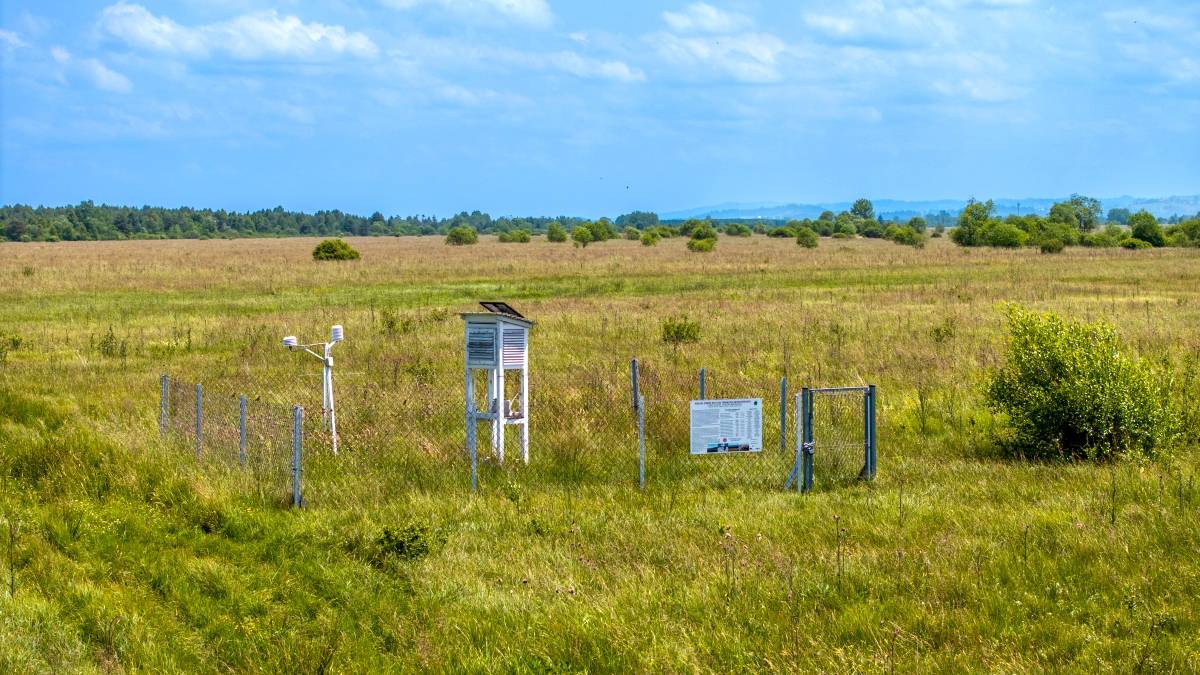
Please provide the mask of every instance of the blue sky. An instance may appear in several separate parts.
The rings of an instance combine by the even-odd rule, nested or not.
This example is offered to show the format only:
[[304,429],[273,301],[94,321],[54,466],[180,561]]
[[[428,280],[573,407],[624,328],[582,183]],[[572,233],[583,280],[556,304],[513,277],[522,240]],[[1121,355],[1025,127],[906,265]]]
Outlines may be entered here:
[[1009,0],[905,0],[676,2],[528,0],[172,0],[46,2],[3,0],[0,11],[0,203],[66,204],[88,199],[105,203],[208,206],[242,210],[269,207],[438,214],[477,209],[500,214],[613,215],[635,209],[669,210],[725,202],[826,202],[863,196],[902,199],[1129,194],[1155,196],[1200,193],[1200,4],[1190,0],[1137,2]]

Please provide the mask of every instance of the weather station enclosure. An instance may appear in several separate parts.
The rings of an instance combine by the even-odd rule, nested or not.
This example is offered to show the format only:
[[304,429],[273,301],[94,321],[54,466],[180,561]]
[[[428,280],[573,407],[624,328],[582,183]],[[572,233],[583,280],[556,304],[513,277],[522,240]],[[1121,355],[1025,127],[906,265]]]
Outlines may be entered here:
[[[524,463],[529,463],[529,418],[528,335],[533,323],[504,302],[480,302],[485,312],[461,313],[465,331],[465,387],[467,444],[472,464],[473,484],[478,453],[477,449],[478,423],[488,421],[491,432],[491,448],[498,463],[504,463],[506,427],[515,426],[519,429],[521,458]],[[518,371],[519,386],[514,397],[508,399],[506,392],[508,371]],[[477,403],[476,375],[479,371],[483,373],[487,391],[481,406]]]

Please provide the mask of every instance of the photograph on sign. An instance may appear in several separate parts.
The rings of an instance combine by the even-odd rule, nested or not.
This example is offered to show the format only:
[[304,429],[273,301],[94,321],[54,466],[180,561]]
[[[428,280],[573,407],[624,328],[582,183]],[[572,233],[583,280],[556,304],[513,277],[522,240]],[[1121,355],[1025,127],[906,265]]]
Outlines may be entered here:
[[762,399],[717,399],[691,401],[690,412],[690,453],[694,455],[758,452],[762,451]]

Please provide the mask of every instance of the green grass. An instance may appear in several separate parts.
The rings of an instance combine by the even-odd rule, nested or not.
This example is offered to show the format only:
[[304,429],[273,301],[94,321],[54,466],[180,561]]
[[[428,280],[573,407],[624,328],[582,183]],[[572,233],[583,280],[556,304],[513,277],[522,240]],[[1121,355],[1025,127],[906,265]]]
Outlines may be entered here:
[[[1112,322],[1135,352],[1175,364],[1181,401],[1200,395],[1193,369],[1200,349],[1200,252],[1071,250],[1052,259],[1030,251],[962,251],[938,240],[919,251],[875,241],[831,242],[809,251],[786,240],[726,238],[701,262],[675,239],[650,248],[619,240],[577,249],[556,245],[444,247],[439,240],[353,239],[364,260],[340,266],[311,263],[312,240],[0,245],[0,281],[11,289],[0,312],[0,336],[24,336],[0,370],[0,671],[680,671],[1193,671],[1200,667],[1200,574],[1195,439],[1157,458],[1091,465],[1002,461],[992,447],[1000,421],[982,408],[979,383],[1003,355],[1002,301]],[[292,511],[279,465],[258,476],[213,453],[198,463],[187,442],[160,441],[157,432],[157,375],[165,371],[257,394],[270,387],[301,397],[311,369],[275,346],[283,334],[319,336],[335,321],[347,326],[338,357],[339,385],[379,398],[342,400],[350,434],[371,405],[383,438],[335,458],[310,445],[310,507]],[[785,371],[794,387],[872,382],[880,386],[879,479],[802,496],[767,485],[767,475],[700,469],[683,457],[687,421],[679,418],[701,366],[710,369],[714,394],[773,396]],[[600,474],[580,483],[553,473],[486,471],[480,495],[470,496],[456,454],[461,392],[461,326],[453,313],[486,296],[511,299],[538,323],[531,341],[535,390],[534,469],[583,451]],[[635,354],[646,366],[652,455],[648,488],[636,490],[625,368]],[[702,330],[701,342],[676,349],[661,343],[661,319],[682,314],[736,321],[739,331]],[[427,426],[422,462],[390,438]],[[384,531],[418,537],[429,551],[400,555]],[[94,345],[112,327],[127,356],[103,356]],[[408,321],[409,333],[388,334],[383,312]],[[694,476],[667,480],[667,466],[693,470]],[[598,442],[589,424],[620,442]]]

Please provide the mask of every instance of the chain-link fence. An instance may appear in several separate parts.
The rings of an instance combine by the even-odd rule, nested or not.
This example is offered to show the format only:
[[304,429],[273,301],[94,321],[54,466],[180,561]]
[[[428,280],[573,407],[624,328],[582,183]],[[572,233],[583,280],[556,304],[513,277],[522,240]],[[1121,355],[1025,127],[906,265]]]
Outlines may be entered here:
[[[256,372],[239,369],[199,385],[163,376],[161,427],[202,460],[240,468],[248,486],[265,499],[287,502],[294,486],[292,405],[302,406],[303,501],[315,505],[350,505],[382,501],[408,490],[494,491],[537,485],[565,487],[592,484],[635,487],[784,489],[797,465],[797,417],[786,378],[682,368],[670,363],[641,364],[616,359],[562,367],[534,367],[528,378],[528,411],[511,411],[513,419],[527,413],[530,423],[526,457],[519,425],[506,426],[502,453],[492,420],[476,421],[475,464],[471,460],[463,370],[432,366],[432,361],[413,357],[334,375],[334,411],[325,410],[321,369]],[[762,450],[694,455],[689,452],[689,404],[693,399],[761,399]],[[510,376],[490,407],[482,380],[474,384],[476,410],[488,410],[519,393],[520,378]],[[839,449],[854,442],[839,436],[817,475],[843,475]],[[839,434],[851,416],[838,417],[841,407],[818,407]]]

